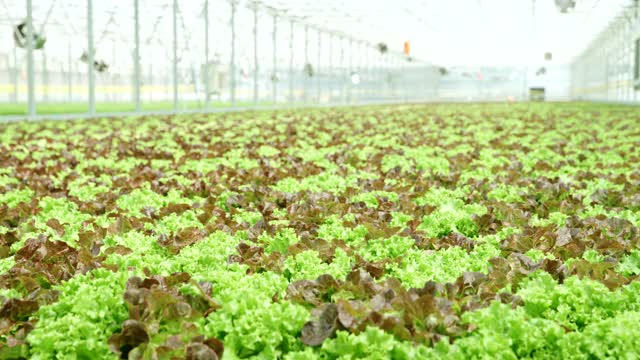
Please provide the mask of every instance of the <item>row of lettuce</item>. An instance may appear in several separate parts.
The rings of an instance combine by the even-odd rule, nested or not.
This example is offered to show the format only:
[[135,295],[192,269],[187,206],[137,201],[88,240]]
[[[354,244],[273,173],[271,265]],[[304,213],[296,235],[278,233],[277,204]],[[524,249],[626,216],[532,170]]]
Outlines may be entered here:
[[626,358],[640,352],[636,324],[640,318],[638,227],[640,220],[640,175],[637,170],[640,134],[632,124],[639,118],[625,108],[566,106],[420,106],[237,114],[10,125],[0,131],[0,256],[2,355],[6,358],[137,358],[148,357],[301,359],[526,358]]

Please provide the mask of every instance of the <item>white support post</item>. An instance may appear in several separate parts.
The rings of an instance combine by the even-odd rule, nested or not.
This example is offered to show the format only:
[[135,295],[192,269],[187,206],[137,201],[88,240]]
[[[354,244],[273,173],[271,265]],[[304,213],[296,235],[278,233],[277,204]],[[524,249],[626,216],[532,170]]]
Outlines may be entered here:
[[87,66],[89,85],[88,93],[89,95],[88,104],[89,108],[88,110],[91,115],[95,114],[96,110],[95,97],[95,84],[94,61],[94,53],[95,53],[93,37],[93,0],[87,0],[87,35],[88,59]]
[[371,83],[370,95],[374,100],[377,95],[376,89],[378,89],[378,75],[377,70],[378,66],[379,56],[377,48],[374,46],[371,50],[371,56],[372,56],[370,69]]
[[317,48],[317,56],[316,75],[317,97],[316,95],[317,101],[318,105],[319,104],[321,100],[321,80],[320,76],[321,70],[321,65],[322,43],[322,33],[319,29],[317,32],[318,37]]
[[403,78],[403,85],[404,91],[405,103],[408,103],[409,101],[410,87],[410,83],[408,75],[408,71],[409,67],[407,63],[407,61],[404,57],[402,58],[401,59],[402,65],[400,70],[401,70]]
[[139,0],[134,0],[134,48],[134,95],[135,111],[137,112],[141,111],[141,95],[140,86],[141,68],[140,61],[141,63],[140,54],[140,37],[139,14]]
[[27,14],[27,66],[28,88],[28,116],[31,117],[36,115],[35,98],[35,90],[34,57],[33,51],[34,49],[34,45],[33,41],[34,33],[32,13],[32,0],[26,0]]
[[371,68],[370,57],[371,49],[366,42],[362,45],[364,46],[365,56],[365,67],[364,72],[366,75],[363,80],[366,80],[362,82],[366,85],[364,94],[368,101],[370,97],[371,81]]
[[351,104],[353,99],[352,100],[353,94],[353,85],[351,77],[353,72],[353,39],[350,38],[348,44],[349,49],[348,56],[348,76],[347,74],[348,80],[348,103]]
[[259,94],[258,82],[259,72],[258,49],[258,14],[257,3],[254,3],[253,12],[253,21],[254,19],[253,28],[253,51],[254,59],[253,94],[253,101],[255,107],[258,104]]
[[609,55],[608,50],[605,46],[602,51],[604,55],[604,71],[605,95],[604,100],[607,101],[609,100]]
[[73,72],[72,63],[73,65],[72,56],[72,51],[71,38],[68,39],[67,66],[67,82],[68,102],[72,102],[73,92]]
[[43,94],[43,98],[42,98],[46,103],[49,99],[48,89],[49,83],[49,79],[47,59],[45,48],[44,47],[41,51],[42,59],[42,72]]
[[293,31],[294,29],[294,25],[293,21],[290,21],[289,46],[289,50],[290,54],[289,59],[289,102],[291,103],[295,100],[294,93],[294,68],[293,70],[294,63],[293,58],[294,60],[294,48],[293,50],[294,35]]
[[388,91],[389,96],[389,100],[394,100],[396,93],[396,79],[394,65],[394,59],[390,53],[386,57],[386,72],[388,79],[388,85],[389,93]]
[[420,98],[422,102],[426,102],[428,95],[428,84],[427,86],[429,79],[428,72],[428,68],[426,64],[420,66],[422,72],[424,76],[423,78],[422,91],[422,95]]
[[209,57],[209,0],[205,0],[204,9],[204,16],[205,38],[205,53],[204,72],[205,70],[204,79],[205,102],[204,106],[205,110],[208,110],[210,105],[210,87],[209,80],[210,80]]
[[329,32],[329,45],[328,64],[327,79],[326,83],[329,102],[332,102],[333,93],[331,85],[334,81],[333,77],[334,73],[333,60],[333,53],[334,41],[333,34]]
[[272,72],[271,76],[272,86],[272,101],[275,105],[277,101],[277,91],[279,78],[278,80],[277,75],[277,23],[278,19],[277,15],[273,15],[273,21],[272,44]]
[[388,58],[388,71],[389,75],[390,95],[390,100],[396,100],[397,93],[397,89],[398,77],[396,71],[396,60],[393,54],[389,54],[387,58]]
[[18,81],[20,69],[19,68],[17,57],[17,47],[13,46],[13,69],[12,73],[13,91],[11,99],[12,102],[17,103],[18,101]]
[[[149,62],[148,65],[147,74],[146,79],[147,77],[146,83],[152,84],[156,81],[154,81],[153,72],[153,62]],[[154,99],[154,92],[149,90],[148,95],[148,99],[151,103]],[[163,98],[161,94],[160,96],[161,100]]]
[[340,52],[339,69],[340,78],[341,92],[341,97],[342,103],[347,103],[347,94],[346,89],[348,78],[349,77],[348,72],[345,68],[344,59],[345,54],[344,53],[344,39],[341,37],[339,37]]
[[388,59],[389,64],[390,84],[391,94],[390,98],[393,100],[397,100],[397,88],[399,81],[399,77],[397,71],[397,62],[394,54],[389,54]]
[[236,51],[235,44],[236,36],[235,31],[235,27],[236,5],[235,0],[232,0],[231,5],[231,20],[230,24],[231,30],[231,48],[230,71],[230,98],[231,106],[235,108],[236,102],[236,75],[235,52]]
[[[633,36],[631,26],[631,19],[627,17],[626,28],[626,32],[625,36],[623,40],[623,48],[624,46],[623,54],[625,67],[623,67],[625,70],[625,74],[632,74],[631,67],[630,55],[631,45],[633,42]],[[625,81],[628,83],[625,87],[625,101],[631,101],[632,97],[633,83],[631,76],[625,76]]]
[[361,86],[362,82],[364,78],[363,65],[363,63],[362,58],[363,60],[362,51],[362,42],[358,41],[357,42],[357,66],[356,73],[357,71],[359,78],[360,76],[360,83],[356,86],[355,87],[355,94],[354,98],[356,102],[360,102]]
[[178,92],[178,29],[177,20],[178,4],[178,0],[173,0],[172,22],[173,28],[173,57],[172,61],[173,87],[173,111],[177,113],[179,109]]
[[[635,50],[635,39],[631,38],[627,43],[628,52],[627,54],[627,58],[629,62],[628,70],[629,74],[628,79],[629,77],[630,90],[629,101],[634,101],[636,100],[635,79],[634,69],[635,65],[635,58],[634,54]],[[635,24],[631,24],[630,30],[632,35],[636,33],[636,29]],[[635,11],[636,16],[634,17],[632,21],[637,21],[637,7]]]
[[[304,31],[304,63],[305,69],[309,63],[308,52],[309,43],[308,32],[308,26],[305,26]],[[308,101],[308,93],[309,87],[308,85],[310,77],[308,73],[305,71],[304,75],[303,88],[303,95],[305,105]]]
[[[112,54],[111,61],[110,65],[115,68],[117,65],[117,58],[116,41],[111,41],[112,47]],[[109,82],[110,86],[115,86],[120,85],[120,83],[116,81],[116,75],[115,77],[113,73],[108,75],[110,81]],[[117,101],[117,100],[119,96],[116,92],[110,92],[110,97],[111,101]]]

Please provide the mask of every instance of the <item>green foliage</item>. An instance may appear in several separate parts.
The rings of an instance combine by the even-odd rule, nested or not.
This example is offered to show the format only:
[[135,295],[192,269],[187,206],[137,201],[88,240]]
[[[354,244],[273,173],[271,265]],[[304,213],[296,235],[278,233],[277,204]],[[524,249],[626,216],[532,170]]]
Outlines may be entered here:
[[[39,200],[38,205],[42,210],[32,217],[33,221],[33,226],[26,227],[21,240],[11,245],[11,251],[18,251],[30,237],[35,237],[39,234],[46,234],[55,239],[58,239],[73,245],[78,239],[78,233],[85,229],[83,222],[91,219],[91,215],[79,211],[76,204],[64,198],[60,198],[44,197]],[[62,227],[65,233],[59,234],[48,222],[51,220],[56,220]]]
[[[282,292],[286,286],[286,282],[279,276],[272,273],[258,274],[248,277],[241,273],[225,273],[225,278],[218,279],[216,297],[222,304],[222,308],[208,316],[204,322],[203,329],[208,336],[215,336],[223,341],[230,358],[238,357],[243,358],[253,356],[260,358],[275,358],[290,351],[300,350],[302,346],[297,336],[302,326],[308,319],[308,312],[304,307],[286,302],[273,302],[271,297]],[[242,296],[238,294],[237,289],[242,289]]]
[[23,202],[27,203],[31,201],[32,197],[34,196],[34,192],[28,188],[23,188],[25,189],[20,189],[7,192],[0,195],[0,204],[5,204],[9,207],[15,207],[18,203]]
[[317,251],[311,250],[307,250],[293,256],[287,257],[283,265],[283,275],[291,282],[304,279],[314,279],[324,274],[328,274],[340,279],[345,277],[352,267],[352,260],[341,248],[336,249],[333,261],[329,265],[321,260]]
[[481,245],[475,249],[470,253],[459,247],[451,247],[446,249],[435,251],[425,251],[414,249],[406,252],[403,257],[399,265],[388,265],[391,276],[397,277],[405,286],[412,287],[423,287],[426,281],[449,282],[453,281],[465,271],[469,271],[486,272],[488,267],[488,260],[498,255],[500,251],[491,245]]
[[68,122],[14,123],[0,128],[0,144],[6,152],[0,167],[0,290],[2,313],[0,358],[100,358],[172,356],[182,359],[195,350],[212,358],[224,350],[224,359],[594,359],[633,358],[639,353],[637,324],[640,319],[640,254],[638,188],[638,115],[629,108],[572,104],[482,105],[415,105],[221,114],[192,114]]
[[489,307],[478,311],[464,314],[464,320],[475,325],[478,329],[469,336],[458,340],[443,354],[442,358],[461,359],[477,358],[510,359],[555,359],[559,350],[558,342],[564,336],[564,331],[561,326],[552,321],[544,319],[533,319],[529,320],[523,312],[518,310],[514,311],[507,305],[493,302]]
[[617,313],[626,309],[635,309],[638,305],[629,303],[627,299],[637,296],[639,287],[635,284],[620,291],[612,292],[603,284],[590,279],[581,279],[577,277],[571,277],[565,280],[564,285],[559,285],[548,273],[540,273],[527,280],[518,293],[525,302],[524,309],[529,317],[551,319],[567,329],[580,330],[595,322],[612,317]]
[[41,307],[37,314],[38,326],[29,334],[28,341],[30,348],[30,359],[69,358],[113,359],[114,355],[107,346],[107,340],[127,317],[127,309],[122,298],[125,284],[128,278],[128,272],[113,273],[107,270],[99,269],[85,275],[77,276],[58,287],[60,294],[58,301],[52,304]]
[[502,201],[510,203],[519,202],[524,201],[520,195],[523,191],[516,187],[509,185],[501,184],[497,184],[499,185],[487,193],[488,198]]
[[258,240],[265,245],[266,252],[270,252],[277,251],[284,254],[288,252],[288,247],[298,242],[299,238],[296,233],[294,229],[286,228],[279,231],[273,236],[271,236],[264,234],[261,235]]
[[378,198],[385,198],[390,201],[398,201],[398,194],[390,192],[384,191],[373,191],[369,192],[361,193],[350,198],[350,202],[357,202],[361,201],[365,203],[369,207],[375,208],[378,207]]
[[[335,216],[330,216],[325,219],[325,223],[319,226],[318,231],[318,237],[328,240],[342,240],[350,244],[360,244],[364,241],[368,231],[362,224],[352,228],[345,226],[342,221]],[[347,218],[343,219],[347,221],[351,221]]]
[[640,250],[632,250],[630,254],[624,257],[621,261],[617,269],[621,273],[625,275],[640,275]]
[[472,218],[472,215],[481,215],[486,211],[482,206],[474,205],[464,205],[460,207],[456,207],[449,205],[445,205],[440,207],[432,213],[424,217],[421,224],[418,229],[424,231],[428,237],[437,238],[450,234],[453,232],[458,232],[468,237],[474,237],[478,236],[478,229]]
[[204,228],[203,224],[197,218],[198,215],[196,211],[188,210],[180,214],[172,213],[163,217],[152,225],[147,225],[146,227],[151,230],[152,229],[155,233],[162,234],[170,234],[188,228]]
[[173,203],[174,204],[185,203],[186,201],[182,197],[179,191],[173,189],[168,192],[167,196],[163,196],[155,192],[147,185],[135,190],[128,194],[120,196],[116,202],[116,205],[121,209],[128,211],[133,215],[142,216],[141,210],[147,207],[158,210],[163,207]]
[[[590,280],[581,280],[572,276],[563,287],[546,275],[533,276],[528,286],[519,292],[525,300],[525,308],[512,309],[507,305],[494,302],[487,308],[464,314],[464,320],[478,328],[468,336],[457,340],[453,345],[438,353],[442,358],[459,359],[477,358],[528,359],[555,359],[559,357],[567,359],[596,359],[625,358],[630,354],[637,353],[639,348],[637,325],[633,325],[639,318],[636,300],[639,294],[637,282],[621,291],[612,293]],[[539,292],[544,290],[550,293]]]
[[252,226],[254,225],[259,221],[263,219],[263,217],[261,213],[257,212],[252,212],[241,210],[240,210],[238,214],[236,214],[233,218],[234,221],[239,224],[245,222]]
[[336,194],[344,192],[348,186],[355,186],[355,178],[346,178],[344,177],[326,172],[320,174],[308,177],[301,180],[297,180],[292,178],[286,178],[281,180],[273,186],[273,190],[280,191],[287,193],[296,193],[301,191],[318,192],[328,192]]
[[560,353],[564,359],[634,359],[640,351],[640,331],[637,325],[640,320],[640,312],[633,311],[631,312],[623,312],[614,317],[590,324],[580,333],[570,333],[565,336],[560,343],[562,349]]
[[423,218],[419,229],[425,232],[427,236],[437,238],[448,235],[453,232],[458,232],[470,237],[474,237],[478,235],[478,230],[476,225],[472,219],[472,215],[482,215],[487,211],[482,205],[476,204],[465,204],[462,198],[465,196],[466,190],[462,189],[451,190],[442,188],[432,188],[423,196],[416,199],[416,203],[420,206],[429,205],[437,208],[433,212]]
[[425,358],[430,355],[430,351],[426,348],[422,346],[414,346],[410,343],[398,341],[391,335],[377,328],[369,327],[364,331],[357,335],[350,334],[342,331],[338,332],[336,338],[325,342],[320,349],[320,353],[325,357],[331,359],[376,359],[380,360],[387,359],[408,359]]
[[386,259],[391,259],[403,256],[409,252],[413,248],[415,241],[409,237],[403,237],[396,235],[389,238],[370,240],[359,250],[359,254],[369,261],[378,261]]

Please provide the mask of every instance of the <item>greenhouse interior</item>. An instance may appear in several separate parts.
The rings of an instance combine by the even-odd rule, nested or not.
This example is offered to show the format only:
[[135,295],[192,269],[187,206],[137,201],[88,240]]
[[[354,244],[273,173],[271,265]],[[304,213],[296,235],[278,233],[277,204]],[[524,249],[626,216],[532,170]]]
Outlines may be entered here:
[[289,359],[581,359],[639,359],[640,353],[640,5],[639,0],[248,0],[0,0],[0,359]]

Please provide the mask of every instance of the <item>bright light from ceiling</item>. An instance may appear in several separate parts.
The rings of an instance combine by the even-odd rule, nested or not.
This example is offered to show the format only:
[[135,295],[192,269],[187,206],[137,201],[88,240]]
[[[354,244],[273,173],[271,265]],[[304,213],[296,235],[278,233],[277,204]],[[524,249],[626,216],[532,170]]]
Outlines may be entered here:
[[351,81],[353,85],[359,85],[361,80],[360,76],[359,74],[354,72],[354,73],[351,74]]
[[556,6],[561,13],[566,13],[570,10],[574,9],[576,5],[576,1],[574,0],[555,0],[555,2]]

